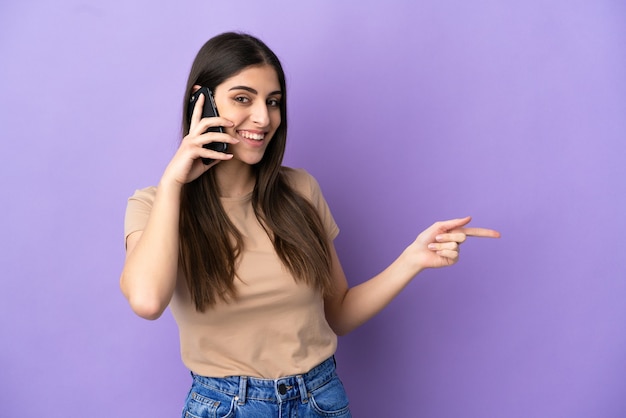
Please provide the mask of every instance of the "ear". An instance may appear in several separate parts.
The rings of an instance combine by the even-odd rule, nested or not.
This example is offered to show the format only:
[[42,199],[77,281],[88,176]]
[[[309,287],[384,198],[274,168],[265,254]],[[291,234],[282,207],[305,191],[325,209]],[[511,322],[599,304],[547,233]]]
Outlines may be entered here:
[[192,93],[194,93],[202,87],[199,85],[193,85],[192,89]]

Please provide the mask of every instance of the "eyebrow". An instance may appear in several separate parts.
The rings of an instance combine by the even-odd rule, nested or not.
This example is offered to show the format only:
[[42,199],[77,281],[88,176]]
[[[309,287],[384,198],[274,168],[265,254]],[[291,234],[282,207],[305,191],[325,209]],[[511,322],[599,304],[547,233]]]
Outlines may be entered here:
[[[258,91],[250,87],[246,86],[235,86],[231,88],[230,87],[229,91],[238,90],[242,90],[247,91],[253,94],[258,95]],[[269,96],[276,95],[282,95],[282,91],[281,90],[277,90],[270,93]]]

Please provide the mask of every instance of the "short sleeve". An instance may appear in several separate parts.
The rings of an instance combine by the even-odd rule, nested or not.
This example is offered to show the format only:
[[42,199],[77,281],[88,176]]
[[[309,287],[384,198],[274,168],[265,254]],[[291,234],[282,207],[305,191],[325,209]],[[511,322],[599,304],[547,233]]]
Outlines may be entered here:
[[124,243],[129,235],[138,231],[143,231],[148,221],[148,220],[156,194],[156,187],[149,187],[144,189],[138,190],[128,199],[125,216],[124,227]]
[[339,229],[333,217],[329,206],[323,195],[322,191],[317,181],[313,176],[303,169],[289,169],[289,173],[290,181],[298,192],[302,194],[310,200],[313,205],[317,210],[325,229],[327,235],[332,241],[339,235]]

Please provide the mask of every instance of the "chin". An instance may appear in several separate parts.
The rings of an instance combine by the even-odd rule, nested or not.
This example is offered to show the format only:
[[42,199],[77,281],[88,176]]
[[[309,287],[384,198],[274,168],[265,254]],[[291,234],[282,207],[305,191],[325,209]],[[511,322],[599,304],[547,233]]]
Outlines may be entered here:
[[262,161],[264,154],[260,155],[247,155],[234,157],[237,159],[241,162],[248,165],[255,165]]

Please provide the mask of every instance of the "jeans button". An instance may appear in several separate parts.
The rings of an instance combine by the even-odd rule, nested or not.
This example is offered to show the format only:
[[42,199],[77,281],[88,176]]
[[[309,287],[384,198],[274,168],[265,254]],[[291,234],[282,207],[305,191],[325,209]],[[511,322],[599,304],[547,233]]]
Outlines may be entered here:
[[278,387],[278,392],[279,390],[280,395],[285,395],[287,393],[287,389],[285,385],[286,384],[280,383]]

